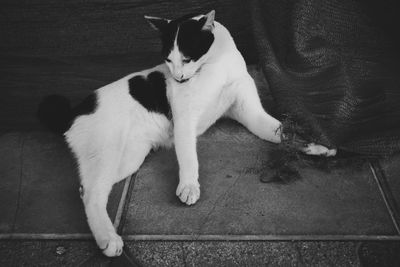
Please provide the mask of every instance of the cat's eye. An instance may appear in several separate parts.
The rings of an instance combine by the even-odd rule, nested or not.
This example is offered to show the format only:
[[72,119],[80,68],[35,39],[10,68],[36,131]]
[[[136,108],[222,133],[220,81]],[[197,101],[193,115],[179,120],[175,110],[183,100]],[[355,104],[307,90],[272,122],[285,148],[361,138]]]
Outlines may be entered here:
[[188,58],[186,58],[181,61],[185,64],[186,64],[190,62],[192,60]]
[[172,61],[168,58],[166,58],[165,61],[169,63]]

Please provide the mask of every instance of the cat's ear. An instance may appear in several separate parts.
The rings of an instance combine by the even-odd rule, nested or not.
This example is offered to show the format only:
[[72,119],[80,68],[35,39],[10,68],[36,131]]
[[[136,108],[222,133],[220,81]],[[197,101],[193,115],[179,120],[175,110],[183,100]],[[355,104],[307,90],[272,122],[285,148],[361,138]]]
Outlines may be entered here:
[[145,18],[153,28],[160,31],[160,32],[164,31],[170,21],[170,20],[162,18],[149,16],[144,16]]
[[206,18],[205,24],[203,25],[202,30],[211,30],[215,27],[214,26],[215,10],[213,10],[211,11],[205,15],[204,14],[204,18]]

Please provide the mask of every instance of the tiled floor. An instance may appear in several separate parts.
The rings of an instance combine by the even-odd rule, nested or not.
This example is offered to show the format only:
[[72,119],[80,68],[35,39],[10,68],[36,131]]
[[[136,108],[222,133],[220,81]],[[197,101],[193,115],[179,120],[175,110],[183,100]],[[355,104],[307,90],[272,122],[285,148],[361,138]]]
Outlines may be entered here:
[[[128,235],[146,235],[145,239],[170,234],[172,239],[177,235],[184,235],[189,239],[224,239],[226,235],[231,235],[238,239],[286,239],[293,238],[306,239],[310,236],[331,236],[328,238],[360,238],[384,236],[399,237],[368,163],[355,167],[349,166],[336,168],[328,172],[308,166],[299,167],[302,179],[291,184],[262,184],[259,178],[273,172],[268,166],[270,151],[275,147],[236,128],[233,133],[242,132],[229,140],[219,140],[217,136],[200,138],[198,149],[200,168],[201,199],[195,206],[188,207],[180,203],[174,194],[177,183],[178,168],[175,159],[174,151],[160,151],[150,155],[135,177],[132,196],[130,200],[123,234]],[[242,127],[235,124],[229,128]]]
[[[302,179],[290,184],[261,183],[260,178],[274,173],[268,164],[276,145],[259,140],[236,123],[224,121],[211,128],[204,136],[199,138],[198,147],[200,166],[201,199],[195,206],[187,207],[180,203],[174,193],[178,180],[178,170],[174,151],[161,150],[150,154],[141,168],[128,182],[123,181],[115,186],[109,200],[108,211],[126,240],[126,247],[144,263],[155,264],[172,262],[205,264],[215,262],[219,255],[223,260],[240,266],[240,256],[227,255],[227,249],[237,254],[254,252],[253,256],[268,255],[259,259],[258,263],[267,262],[276,258],[279,247],[278,241],[288,241],[281,247],[298,255],[286,254],[281,263],[306,261],[306,255],[312,251],[318,251],[317,247],[305,248],[310,244],[320,244],[327,254],[329,249],[328,240],[352,240],[348,243],[340,243],[331,257],[351,245],[354,253],[356,246],[353,240],[399,240],[400,207],[399,156],[372,162],[365,161],[354,166],[348,165],[325,169],[303,164],[298,165]],[[54,262],[65,261],[69,263],[84,262],[98,252],[91,238],[78,190],[79,184],[74,160],[62,138],[43,131],[27,132],[0,132],[0,241],[0,254],[6,258],[14,251],[30,251],[25,259],[12,255],[12,263],[29,259],[30,255],[46,255],[47,251],[56,249],[58,244],[65,242],[69,257],[54,256]],[[322,243],[302,243],[292,251],[292,242],[287,240],[321,240]],[[350,253],[345,265],[356,266],[355,255]],[[257,72],[253,71],[259,88],[264,86]],[[74,246],[83,247],[84,255],[76,250]],[[125,201],[124,194],[129,185],[130,190]],[[252,243],[253,240],[262,240],[271,242]],[[263,95],[263,99],[268,103],[268,95]],[[78,259],[68,258],[75,253]],[[200,251],[204,257],[195,257]],[[232,243],[223,240],[237,241]]]
[[[368,162],[356,167],[346,166],[327,171],[309,166],[299,166],[302,179],[291,184],[263,184],[259,178],[272,172],[268,165],[270,152],[275,146],[257,139],[236,123],[221,122],[198,141],[200,168],[201,198],[196,205],[188,207],[180,203],[174,193],[177,182],[178,168],[173,150],[152,152],[132,181],[130,196],[125,203],[122,233],[129,239],[186,239],[217,240],[224,239],[245,240],[258,239],[275,240],[322,238],[334,239],[400,239],[396,228],[400,187],[396,178],[396,159],[382,161],[382,171],[372,172]],[[8,234],[85,234],[89,233],[78,190],[79,184],[74,161],[62,139],[49,133],[33,132],[27,133],[6,133],[1,136],[1,163],[0,172],[2,183],[0,189],[1,233],[4,237]],[[111,217],[115,218],[118,209],[123,189],[126,185],[124,181],[115,186],[110,198],[108,209]],[[374,175],[383,175],[387,181],[387,188],[380,188]],[[386,195],[388,187],[392,197]]]
[[[0,189],[0,235],[6,237],[11,234],[29,234],[67,234],[90,234],[79,193],[79,178],[77,174],[75,161],[62,138],[50,133],[40,132],[21,133],[5,133],[0,136],[0,176],[1,180]],[[125,182],[125,180],[115,185],[109,199],[108,210],[111,217],[115,219]]]

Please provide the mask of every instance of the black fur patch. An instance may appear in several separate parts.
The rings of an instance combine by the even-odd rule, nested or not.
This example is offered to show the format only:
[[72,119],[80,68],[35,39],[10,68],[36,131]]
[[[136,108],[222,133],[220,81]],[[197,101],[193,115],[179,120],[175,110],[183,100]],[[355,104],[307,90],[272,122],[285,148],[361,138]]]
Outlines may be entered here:
[[185,57],[189,58],[196,61],[205,54],[206,54],[209,49],[214,41],[214,37],[213,33],[207,30],[201,30],[206,21],[206,18],[203,18],[198,21],[194,20],[188,20],[182,23],[179,29],[177,40],[178,47]]
[[55,132],[61,134],[65,133],[71,126],[76,117],[82,115],[86,115],[94,113],[97,107],[97,97],[96,93],[92,93],[87,97],[79,104],[76,107],[72,108],[70,102],[66,97],[59,95],[51,95],[44,98],[39,105],[37,115],[40,121],[50,129]]
[[214,36],[212,32],[205,30],[201,30],[206,21],[206,18],[203,18],[197,21],[198,20],[190,19],[196,16],[196,14],[190,14],[185,16],[178,19],[172,21],[168,23],[167,27],[163,29],[161,38],[162,40],[162,53],[163,57],[167,57],[173,48],[175,37],[179,27],[179,30],[177,38],[177,42],[180,49],[184,56],[193,60],[196,61],[208,51],[212,44],[214,40]]
[[84,115],[88,115],[94,113],[97,107],[97,97],[96,93],[92,93],[86,97],[83,101],[73,108],[73,118],[74,120],[77,116]]
[[167,97],[166,93],[166,89],[165,76],[160,72],[156,71],[151,73],[147,77],[141,76],[136,76],[128,80],[129,87],[129,91],[132,97],[136,100],[142,105],[149,111],[158,113],[163,114],[168,118],[170,118],[170,106]]

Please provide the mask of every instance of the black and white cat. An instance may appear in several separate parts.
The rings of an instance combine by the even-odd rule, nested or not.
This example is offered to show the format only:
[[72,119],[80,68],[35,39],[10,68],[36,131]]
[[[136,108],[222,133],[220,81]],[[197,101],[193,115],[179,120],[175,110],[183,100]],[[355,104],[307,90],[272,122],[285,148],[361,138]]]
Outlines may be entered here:
[[170,147],[174,143],[179,166],[179,183],[175,194],[187,205],[193,205],[200,198],[199,167],[196,150],[196,137],[204,132],[222,116],[231,118],[239,122],[258,137],[271,142],[277,143],[281,141],[280,122],[265,112],[261,104],[254,81],[247,72],[246,65],[229,32],[224,26],[214,20],[215,11],[203,15],[190,15],[174,20],[146,17],[152,26],[160,31],[162,42],[162,54],[166,62],[151,69],[129,75],[97,90],[76,107],[71,109],[63,97],[51,96],[45,99],[39,109],[39,117],[54,130],[63,133],[70,148],[77,159],[83,194],[83,201],[90,228],[98,245],[106,256],[117,256],[122,253],[123,241],[116,232],[106,210],[106,206],[112,186],[120,180],[137,171],[151,149],[161,146]]

